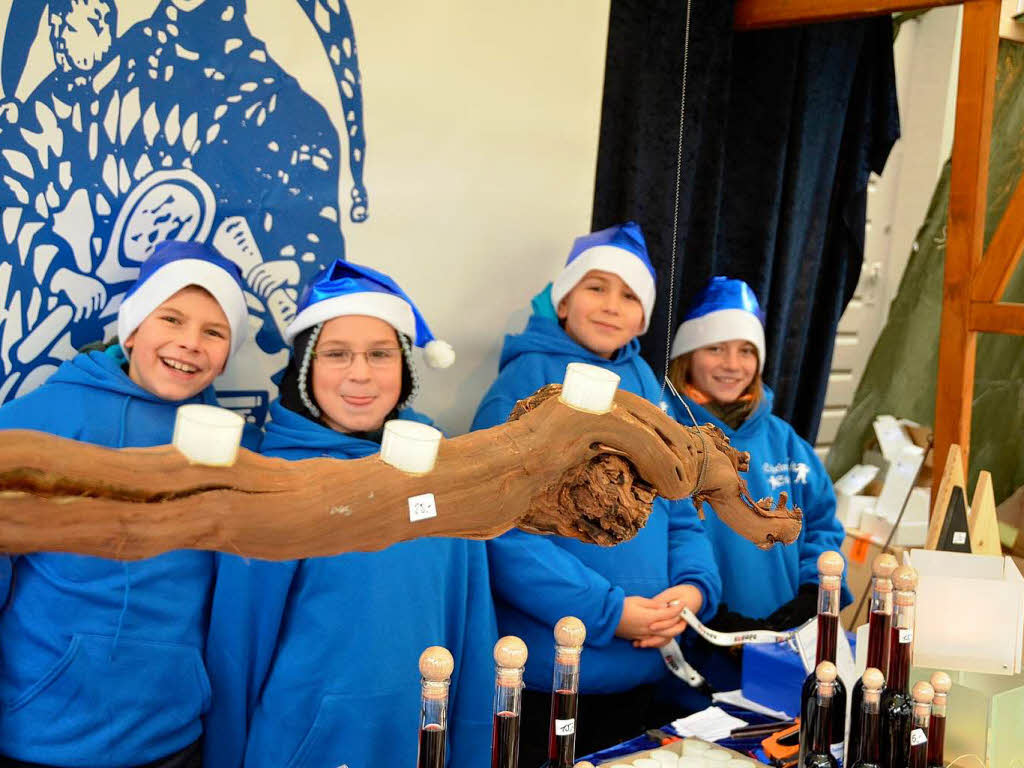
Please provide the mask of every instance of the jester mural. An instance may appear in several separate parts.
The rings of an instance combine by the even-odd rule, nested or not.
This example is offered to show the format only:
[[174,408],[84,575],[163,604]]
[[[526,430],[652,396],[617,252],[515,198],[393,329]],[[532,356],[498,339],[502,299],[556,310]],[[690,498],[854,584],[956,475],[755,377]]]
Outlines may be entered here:
[[[121,298],[156,243],[169,238],[207,241],[238,264],[246,281],[253,339],[242,361],[225,375],[221,401],[262,423],[275,377],[288,358],[281,332],[295,312],[296,288],[344,251],[342,218],[361,223],[369,212],[363,177],[365,150],[360,76],[352,22],[343,0],[296,0],[318,36],[336,82],[344,116],[344,143],[326,111],[274,60],[246,23],[246,0],[12,0],[5,30],[0,76],[0,403],[35,388],[82,345],[113,337]],[[138,17],[141,5],[153,7],[152,14],[118,32],[118,13]],[[344,171],[351,178],[351,197],[343,200],[338,190]],[[246,390],[232,390],[232,381],[248,383]]]

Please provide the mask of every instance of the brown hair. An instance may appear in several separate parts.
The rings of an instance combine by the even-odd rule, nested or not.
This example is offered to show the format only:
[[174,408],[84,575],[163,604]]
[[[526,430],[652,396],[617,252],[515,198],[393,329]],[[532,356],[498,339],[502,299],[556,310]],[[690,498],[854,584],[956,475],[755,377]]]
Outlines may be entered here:
[[[686,388],[691,385],[690,369],[692,362],[693,351],[689,351],[671,360],[668,371],[668,377],[675,388],[681,395],[685,393]],[[764,397],[762,381],[759,369],[743,394],[751,396],[752,410],[757,408]]]

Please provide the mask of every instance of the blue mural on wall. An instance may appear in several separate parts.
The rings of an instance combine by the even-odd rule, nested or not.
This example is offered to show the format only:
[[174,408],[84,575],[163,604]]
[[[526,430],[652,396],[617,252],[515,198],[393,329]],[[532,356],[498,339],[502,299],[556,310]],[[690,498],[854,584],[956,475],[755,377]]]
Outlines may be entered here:
[[[367,218],[368,199],[362,176],[365,156],[361,83],[352,22],[343,0],[296,0],[318,36],[336,82],[344,117],[344,147],[326,109],[274,60],[246,23],[246,0],[159,0],[150,15],[118,33],[118,14],[133,5],[129,0],[12,0],[0,64],[0,302],[0,403],[36,387],[81,346],[114,335],[119,301],[156,243],[169,238],[209,241],[240,266],[246,281],[255,344],[224,379],[229,403],[262,422],[272,378],[288,358],[280,333],[294,314],[297,287],[344,251],[342,219],[357,223]],[[352,180],[349,199],[338,193],[342,172]],[[35,82],[30,76],[42,57],[47,72]]]

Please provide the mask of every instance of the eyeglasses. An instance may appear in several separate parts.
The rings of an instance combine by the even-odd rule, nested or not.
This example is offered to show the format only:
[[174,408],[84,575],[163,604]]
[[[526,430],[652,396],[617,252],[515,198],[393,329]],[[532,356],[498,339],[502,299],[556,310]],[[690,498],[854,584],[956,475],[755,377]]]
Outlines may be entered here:
[[401,359],[401,348],[377,348],[361,352],[345,349],[331,349],[319,352],[314,351],[312,357],[319,360],[321,364],[328,368],[338,370],[350,368],[357,356],[363,356],[370,367],[383,369],[390,367]]

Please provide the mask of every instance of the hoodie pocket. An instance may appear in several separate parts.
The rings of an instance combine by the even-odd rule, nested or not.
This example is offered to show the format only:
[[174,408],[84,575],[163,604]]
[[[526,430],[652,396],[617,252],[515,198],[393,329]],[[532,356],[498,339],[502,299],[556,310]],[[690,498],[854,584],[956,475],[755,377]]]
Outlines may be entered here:
[[[393,752],[395,735],[414,733],[416,707],[409,710],[393,694],[361,695],[326,694],[322,697],[314,721],[286,768],[337,768],[342,765],[351,768],[373,768],[383,764],[380,757]],[[411,724],[402,722],[402,713],[412,712]]]
[[5,730],[15,733],[36,734],[28,739],[43,745],[108,743],[126,747],[124,751],[179,738],[191,729],[198,729],[200,716],[209,708],[211,695],[209,682],[198,649],[188,645],[121,638],[115,643],[113,638],[86,634],[74,634],[65,652],[41,678],[7,703],[5,710]]

